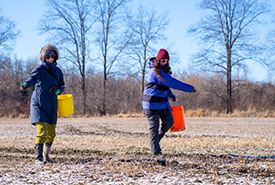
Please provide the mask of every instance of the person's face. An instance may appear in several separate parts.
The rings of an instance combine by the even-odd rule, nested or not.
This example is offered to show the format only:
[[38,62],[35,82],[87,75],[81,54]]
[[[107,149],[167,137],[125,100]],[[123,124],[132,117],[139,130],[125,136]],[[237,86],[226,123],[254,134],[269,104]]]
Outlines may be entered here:
[[161,59],[160,61],[160,65],[163,66],[165,66],[167,64],[168,65],[169,63],[169,59]]
[[46,62],[51,63],[53,63],[55,59],[55,55],[50,55],[46,57]]

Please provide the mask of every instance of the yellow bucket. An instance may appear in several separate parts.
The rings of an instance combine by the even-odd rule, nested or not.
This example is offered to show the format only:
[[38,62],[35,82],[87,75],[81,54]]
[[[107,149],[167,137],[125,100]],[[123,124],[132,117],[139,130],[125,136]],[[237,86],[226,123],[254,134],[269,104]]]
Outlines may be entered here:
[[62,94],[64,95],[59,95],[57,96],[58,102],[58,116],[68,116],[73,114],[74,113],[73,100],[73,96],[70,94]]

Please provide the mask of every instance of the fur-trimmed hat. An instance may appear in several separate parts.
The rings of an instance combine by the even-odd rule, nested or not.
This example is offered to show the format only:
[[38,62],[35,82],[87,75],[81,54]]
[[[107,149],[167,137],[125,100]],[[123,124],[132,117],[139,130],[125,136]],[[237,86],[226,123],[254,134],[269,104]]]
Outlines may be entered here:
[[55,59],[56,60],[60,59],[59,58],[59,52],[55,45],[51,44],[47,44],[49,45],[44,46],[41,50],[39,58],[39,60],[44,61],[45,61],[47,55],[52,51],[54,52],[56,56]]
[[157,55],[156,59],[159,60],[164,59],[168,59],[169,60],[170,59],[169,54],[167,51],[168,50],[163,49],[160,49]]

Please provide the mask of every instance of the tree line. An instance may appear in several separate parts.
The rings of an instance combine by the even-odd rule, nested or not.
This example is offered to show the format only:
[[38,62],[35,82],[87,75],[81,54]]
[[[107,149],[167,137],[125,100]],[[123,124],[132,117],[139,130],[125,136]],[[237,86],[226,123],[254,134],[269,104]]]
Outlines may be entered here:
[[[39,30],[41,34],[48,34],[50,42],[58,46],[63,57],[58,62],[64,73],[66,86],[65,92],[73,94],[76,113],[83,115],[101,115],[134,112],[141,112],[141,95],[144,88],[145,77],[147,72],[147,61],[156,53],[159,48],[154,48],[155,44],[166,40],[164,32],[169,24],[169,14],[165,12],[158,12],[153,9],[149,10],[140,5],[136,11],[131,11],[129,6],[130,0],[68,0],[64,1],[46,0],[48,9],[40,21]],[[210,0],[203,0],[198,5],[200,9],[207,12],[205,17],[191,27],[187,32],[201,43],[201,49],[191,58],[193,66],[192,73],[180,72],[176,74],[180,79],[195,86],[198,91],[194,96],[176,92],[178,96],[178,104],[182,104],[188,109],[205,109],[221,111],[231,113],[235,110],[247,110],[252,107],[260,111],[267,110],[274,111],[274,83],[255,83],[245,79],[241,80],[232,74],[240,69],[246,70],[246,62],[258,62],[274,71],[274,30],[270,30],[266,44],[257,42],[257,27],[261,22],[261,17],[270,13],[269,4],[260,0],[228,0],[224,1]],[[30,95],[33,89],[23,92],[19,92],[18,87],[27,78],[31,71],[38,63],[36,59],[25,61],[14,59],[4,54],[10,48],[20,32],[16,30],[16,26],[13,21],[1,16],[0,20],[1,28],[0,47],[1,103],[1,116],[13,113],[28,113]]]
[[[0,105],[0,116],[24,115],[27,116],[29,115],[30,100],[33,89],[32,87],[25,92],[21,92],[19,88],[20,84],[27,78],[33,67],[37,65],[38,61],[34,59],[27,61],[16,60],[12,62],[10,58],[0,58],[0,76],[1,80],[0,93],[1,104]],[[186,71],[179,74],[173,74],[180,80],[196,86],[197,92],[193,94],[185,93],[175,90],[172,91],[177,97],[176,102],[173,102],[172,105],[183,105],[186,110],[193,110],[202,109],[210,111],[216,111],[222,113],[226,113],[226,99],[223,94],[226,94],[226,80],[224,76],[218,75],[213,76],[198,74],[188,74]],[[106,111],[108,115],[142,113],[141,100],[141,82],[131,75],[122,77],[113,77],[108,80],[106,95],[108,104],[106,104]],[[234,79],[232,93],[234,98],[232,105],[234,110],[243,111],[247,111],[251,109],[261,112],[267,111],[271,112],[275,112],[275,84],[269,83],[258,83],[247,80]],[[101,83],[104,77],[101,73],[89,73],[86,77],[87,80],[86,115],[98,116],[102,115],[102,88]],[[81,86],[78,82],[82,78],[74,71],[64,71],[64,77],[66,85],[65,93],[73,94],[74,106],[76,115],[82,115],[82,107],[83,97],[81,94]]]

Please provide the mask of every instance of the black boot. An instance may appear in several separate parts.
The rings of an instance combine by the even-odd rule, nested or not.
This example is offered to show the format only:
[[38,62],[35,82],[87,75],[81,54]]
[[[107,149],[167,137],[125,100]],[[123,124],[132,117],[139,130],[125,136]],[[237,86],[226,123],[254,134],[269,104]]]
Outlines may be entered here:
[[43,153],[44,161],[50,163],[52,162],[50,158],[49,157],[50,149],[52,145],[52,143],[45,143],[45,147]]
[[43,144],[36,144],[35,147],[35,156],[36,154],[35,164],[44,164],[42,153],[43,153]]

